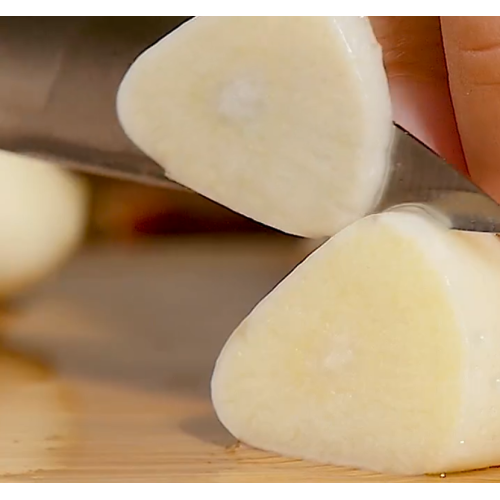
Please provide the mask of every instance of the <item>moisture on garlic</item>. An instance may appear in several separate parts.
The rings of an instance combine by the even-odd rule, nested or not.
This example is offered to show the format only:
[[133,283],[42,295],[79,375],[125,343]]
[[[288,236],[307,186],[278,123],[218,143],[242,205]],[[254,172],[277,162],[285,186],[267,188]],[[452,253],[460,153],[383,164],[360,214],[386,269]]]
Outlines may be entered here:
[[500,464],[500,241],[494,235],[455,232],[420,212],[395,211],[367,217],[347,227],[313,253],[262,301],[231,336],[218,359],[212,382],[212,399],[220,420],[235,437],[254,447],[298,458],[389,473],[414,474],[459,471]]

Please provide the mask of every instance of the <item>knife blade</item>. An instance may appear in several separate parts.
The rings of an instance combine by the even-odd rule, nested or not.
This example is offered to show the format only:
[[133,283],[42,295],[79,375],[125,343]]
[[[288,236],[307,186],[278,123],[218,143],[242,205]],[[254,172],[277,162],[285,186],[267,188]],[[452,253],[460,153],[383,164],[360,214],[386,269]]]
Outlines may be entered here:
[[[70,18],[0,18],[0,148],[19,153],[50,159],[77,171],[173,189],[189,190],[166,177],[163,169],[139,150],[125,135],[116,116],[115,100],[118,87],[126,71],[135,58],[149,46],[190,18],[169,16],[153,18],[92,17]],[[375,213],[399,206],[419,206],[443,218],[455,230],[500,233],[500,206],[472,182],[401,127],[396,125],[391,155],[389,174],[377,202],[369,213]]]

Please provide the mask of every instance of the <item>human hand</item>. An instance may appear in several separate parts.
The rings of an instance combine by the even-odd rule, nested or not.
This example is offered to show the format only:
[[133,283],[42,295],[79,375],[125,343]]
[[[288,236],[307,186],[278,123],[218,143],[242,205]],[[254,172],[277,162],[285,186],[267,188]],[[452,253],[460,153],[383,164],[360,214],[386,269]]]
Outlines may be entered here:
[[383,48],[393,103],[395,120],[463,172],[468,172],[473,181],[494,198],[500,202],[500,17],[371,17],[371,22],[376,35]]

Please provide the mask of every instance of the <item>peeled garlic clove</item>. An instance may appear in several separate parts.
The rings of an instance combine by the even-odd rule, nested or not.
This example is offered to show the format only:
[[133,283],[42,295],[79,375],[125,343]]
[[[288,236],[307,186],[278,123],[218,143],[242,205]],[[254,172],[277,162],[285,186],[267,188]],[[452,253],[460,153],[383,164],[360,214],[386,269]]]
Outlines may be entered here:
[[293,457],[390,473],[412,474],[449,472],[500,465],[500,241],[493,235],[454,232],[421,213],[395,211],[365,218],[349,226],[318,249],[255,308],[229,339],[218,359],[212,382],[213,403],[220,420],[235,437],[251,446]]
[[58,268],[75,250],[83,237],[87,223],[89,199],[89,194],[86,183],[74,174],[44,160],[19,155],[0,150],[0,298],[5,298],[23,292]]
[[164,168],[170,178],[237,212],[288,233],[315,238],[329,236],[367,213],[377,201],[387,173],[392,130],[391,106],[381,50],[365,17],[201,17],[186,23],[141,55],[132,66],[122,82],[118,97],[118,114],[124,130],[135,144]]

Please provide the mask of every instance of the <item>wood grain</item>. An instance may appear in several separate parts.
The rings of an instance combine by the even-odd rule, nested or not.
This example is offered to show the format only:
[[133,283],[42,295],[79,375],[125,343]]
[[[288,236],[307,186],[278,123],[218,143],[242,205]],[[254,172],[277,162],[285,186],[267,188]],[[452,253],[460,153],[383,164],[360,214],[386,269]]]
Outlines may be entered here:
[[294,243],[269,239],[245,241],[222,240],[215,241],[187,239],[150,245],[94,247],[87,249],[58,276],[43,286],[35,295],[3,315],[4,338],[10,347],[42,358],[72,393],[68,405],[76,431],[71,439],[61,469],[56,471],[42,471],[22,476],[4,477],[3,481],[233,482],[472,482],[500,480],[500,471],[495,469],[437,477],[394,477],[288,459],[239,445],[219,424],[212,410],[208,391],[211,371],[218,352],[231,331],[250,310],[292,267],[303,256]]

